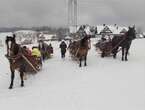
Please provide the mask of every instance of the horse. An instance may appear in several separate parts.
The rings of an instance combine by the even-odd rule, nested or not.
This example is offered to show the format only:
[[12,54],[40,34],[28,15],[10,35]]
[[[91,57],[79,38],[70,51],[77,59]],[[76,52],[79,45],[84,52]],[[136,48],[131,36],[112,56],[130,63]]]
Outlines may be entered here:
[[112,51],[113,57],[115,60],[119,47],[121,47],[122,51],[122,60],[123,62],[125,58],[125,61],[129,61],[128,60],[127,56],[132,42],[132,39],[133,41],[136,37],[136,32],[135,27],[129,27],[129,29],[124,35],[118,36],[114,36],[112,39],[112,49],[113,47]]
[[79,67],[82,67],[82,60],[84,60],[84,66],[87,66],[87,58],[88,50],[91,48],[89,47],[90,41],[90,37],[89,36],[85,36],[85,37],[78,41],[75,41],[71,43],[69,49],[70,47],[70,52],[73,56],[78,58],[79,60]]
[[39,43],[38,47],[42,55],[42,57],[43,61],[49,58],[50,58],[50,54],[54,53],[53,52],[53,50],[52,46],[47,44],[42,41],[39,41]]
[[37,69],[34,67],[38,66],[38,62],[33,57],[28,59],[24,54],[25,54],[25,52],[22,47],[18,44],[17,44],[15,39],[15,35],[11,36],[7,36],[5,41],[7,48],[7,54],[5,55],[8,60],[10,64],[11,77],[11,81],[10,84],[9,89],[12,89],[13,88],[13,84],[15,75],[15,70],[18,70],[20,74],[21,82],[21,87],[25,86],[24,85],[24,73],[27,72],[35,72],[33,71],[37,72]]

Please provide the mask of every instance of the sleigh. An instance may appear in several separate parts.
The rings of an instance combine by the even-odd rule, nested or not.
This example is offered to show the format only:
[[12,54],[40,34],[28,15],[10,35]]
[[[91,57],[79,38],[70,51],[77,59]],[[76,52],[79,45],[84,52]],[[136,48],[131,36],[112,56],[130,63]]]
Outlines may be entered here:
[[96,50],[100,55],[101,53],[101,57],[107,56],[111,56],[112,54],[111,55],[113,47],[112,46],[112,41],[111,40],[107,41],[102,41],[100,40],[95,44]]
[[42,66],[42,62],[40,57],[32,56],[30,56],[22,55],[22,57],[25,61],[28,66],[27,65],[26,71],[27,69],[29,73],[29,70],[31,72],[35,72],[36,73],[41,70]]

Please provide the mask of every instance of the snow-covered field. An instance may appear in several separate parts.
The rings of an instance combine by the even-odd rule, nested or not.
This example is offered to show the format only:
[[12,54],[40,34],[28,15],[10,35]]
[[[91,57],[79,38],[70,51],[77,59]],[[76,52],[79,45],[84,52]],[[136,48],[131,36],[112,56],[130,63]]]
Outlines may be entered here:
[[[54,49],[54,54],[52,58],[44,62],[43,70],[37,74],[33,76],[28,76],[25,82],[25,87],[23,88],[20,87],[20,81],[19,74],[16,74],[14,89],[10,90],[8,88],[10,81],[10,75],[9,64],[7,60],[4,56],[5,52],[5,48],[0,47],[0,110],[62,110],[145,110],[145,39],[133,40],[133,42],[130,50],[129,61],[127,62],[122,62],[120,53],[115,61],[112,57],[108,57],[103,59],[98,55],[93,46],[89,52],[88,59],[88,66],[86,67],[79,68],[77,62],[70,59],[68,52],[66,57],[64,61],[60,57],[59,42],[52,42]],[[0,39],[4,39],[5,34],[0,34]],[[97,39],[92,39],[92,43],[93,45]]]

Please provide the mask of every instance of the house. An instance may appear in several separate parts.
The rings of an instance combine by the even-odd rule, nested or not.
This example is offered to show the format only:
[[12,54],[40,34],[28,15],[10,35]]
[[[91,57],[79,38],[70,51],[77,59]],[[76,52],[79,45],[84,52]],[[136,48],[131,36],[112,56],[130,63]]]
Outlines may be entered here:
[[120,34],[124,33],[123,34],[127,32],[129,30],[125,27],[124,26],[120,32]]
[[54,37],[56,40],[56,34],[48,34],[40,33],[39,36],[38,40],[49,41],[54,40]]
[[112,35],[118,35],[126,33],[128,30],[128,29],[129,28],[115,25],[100,25],[102,26],[97,26],[98,35],[99,34],[105,34],[109,35],[107,34]]
[[39,34],[35,31],[29,30],[21,30],[19,31],[15,31],[14,33],[16,36],[17,43],[22,44],[26,44],[24,43],[28,44],[26,42],[32,43],[36,43],[38,39],[37,34]]
[[104,27],[100,32],[100,34],[112,34],[113,33],[109,26],[104,26]]
[[116,24],[114,25],[110,25],[102,24],[104,25],[93,26],[85,25],[77,26],[77,32],[79,33],[84,32],[88,35],[96,36],[97,35],[103,35],[101,34],[108,35],[118,35],[126,33],[128,30],[128,28],[123,26],[117,26]]
[[55,40],[57,35],[55,34],[44,34],[45,40],[51,41],[49,40],[54,40],[55,37]]
[[67,36],[63,39],[67,40],[71,40],[72,38],[69,36]]

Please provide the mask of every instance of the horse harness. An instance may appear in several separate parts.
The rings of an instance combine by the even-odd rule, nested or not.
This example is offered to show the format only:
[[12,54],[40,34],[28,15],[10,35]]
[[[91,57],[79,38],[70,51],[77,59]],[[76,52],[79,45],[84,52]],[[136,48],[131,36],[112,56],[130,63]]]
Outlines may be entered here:
[[[121,44],[121,43],[127,39],[125,35],[124,38],[119,42],[108,52],[107,51],[108,55],[110,53]],[[121,49],[118,51],[119,52]]]
[[[80,44],[75,54],[75,58],[76,57],[80,49],[80,48],[84,48],[86,47],[81,47],[81,44]],[[90,40],[87,40],[89,44],[87,47],[89,50],[91,48],[90,44]]]

